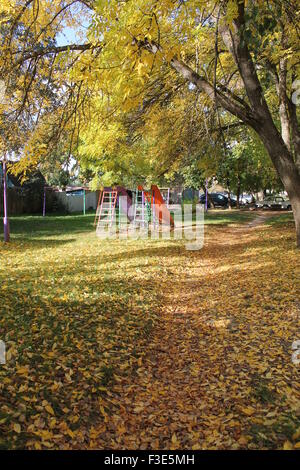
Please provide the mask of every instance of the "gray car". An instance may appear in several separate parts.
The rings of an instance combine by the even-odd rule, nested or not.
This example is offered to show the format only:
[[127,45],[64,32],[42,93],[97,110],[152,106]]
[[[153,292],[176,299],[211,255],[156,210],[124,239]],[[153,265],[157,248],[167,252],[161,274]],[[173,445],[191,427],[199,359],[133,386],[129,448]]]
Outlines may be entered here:
[[291,210],[291,204],[289,200],[285,199],[281,196],[269,196],[260,201],[256,202],[256,208],[261,209],[284,210]]

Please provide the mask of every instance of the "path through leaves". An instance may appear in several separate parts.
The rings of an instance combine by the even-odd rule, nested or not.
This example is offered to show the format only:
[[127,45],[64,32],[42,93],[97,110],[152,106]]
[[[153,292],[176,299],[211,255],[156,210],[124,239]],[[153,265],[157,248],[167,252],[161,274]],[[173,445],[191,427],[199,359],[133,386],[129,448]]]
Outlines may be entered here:
[[273,230],[258,227],[267,217],[261,217],[243,229],[219,229],[209,232],[205,248],[200,252],[167,251],[161,255],[161,262],[169,275],[163,281],[160,287],[164,302],[157,325],[151,336],[146,352],[134,379],[125,380],[115,388],[121,408],[111,416],[104,433],[100,434],[94,445],[101,447],[107,445],[107,432],[111,431],[109,445],[117,449],[213,449],[300,448],[300,406],[299,369],[291,362],[291,344],[300,334],[299,271],[299,254],[294,250],[290,231],[283,229],[280,236]]

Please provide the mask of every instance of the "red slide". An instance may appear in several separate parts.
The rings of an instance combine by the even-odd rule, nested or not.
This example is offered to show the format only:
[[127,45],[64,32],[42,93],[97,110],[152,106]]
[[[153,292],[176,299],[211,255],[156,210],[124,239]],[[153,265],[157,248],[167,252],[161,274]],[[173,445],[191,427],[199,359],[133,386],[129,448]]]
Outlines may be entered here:
[[[160,224],[164,223],[174,228],[175,224],[173,218],[170,213],[165,203],[161,193],[159,189],[156,185],[151,185],[151,193],[146,191],[144,192],[145,196],[148,200],[149,204],[151,201],[152,209],[154,204],[155,215],[158,219]],[[143,187],[139,185],[138,189],[143,192]]]
[[152,197],[155,201],[152,200],[152,206],[154,201],[155,213],[159,220],[159,224],[165,223],[173,227],[175,226],[173,218],[170,213],[170,212],[166,206],[165,202],[161,193],[159,189],[156,185],[152,185],[151,188],[152,193]]

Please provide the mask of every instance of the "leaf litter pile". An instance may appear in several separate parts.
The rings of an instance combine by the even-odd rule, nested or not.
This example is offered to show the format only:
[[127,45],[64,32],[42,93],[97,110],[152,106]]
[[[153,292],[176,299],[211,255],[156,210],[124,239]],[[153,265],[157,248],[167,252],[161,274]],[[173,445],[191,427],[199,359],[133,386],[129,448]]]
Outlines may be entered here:
[[293,228],[289,224],[278,227],[267,226],[248,228],[216,226],[206,229],[205,247],[199,251],[186,251],[183,241],[162,240],[110,241],[98,240],[93,232],[58,234],[14,239],[9,245],[0,244],[0,292],[1,300],[0,337],[6,344],[6,365],[0,365],[0,448],[53,449],[295,449],[300,448],[300,405],[299,367],[292,362],[292,343],[300,338],[299,254],[295,248]]

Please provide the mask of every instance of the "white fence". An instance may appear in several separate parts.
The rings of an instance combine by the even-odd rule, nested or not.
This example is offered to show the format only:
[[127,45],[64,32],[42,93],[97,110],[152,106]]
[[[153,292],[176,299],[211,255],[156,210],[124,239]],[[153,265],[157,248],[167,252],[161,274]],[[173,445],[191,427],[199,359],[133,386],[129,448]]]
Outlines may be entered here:
[[[68,212],[72,213],[75,212],[83,212],[84,206],[84,197],[83,193],[81,194],[73,194],[69,192],[62,191],[60,192],[56,192],[57,199],[61,202]],[[98,200],[97,192],[85,191],[85,207],[87,211],[91,209],[96,210],[97,206]]]

